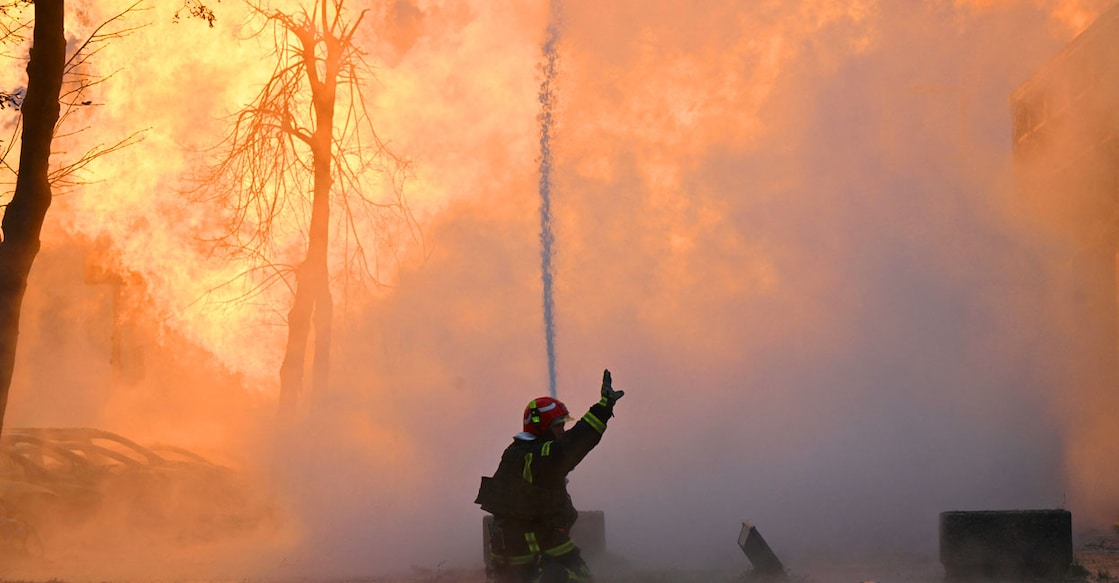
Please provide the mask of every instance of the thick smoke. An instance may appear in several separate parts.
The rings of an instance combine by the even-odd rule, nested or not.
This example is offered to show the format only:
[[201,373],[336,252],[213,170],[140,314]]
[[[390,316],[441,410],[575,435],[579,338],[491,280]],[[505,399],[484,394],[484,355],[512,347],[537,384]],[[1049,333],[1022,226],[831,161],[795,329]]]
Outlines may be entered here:
[[[555,262],[554,301],[564,309],[564,331],[553,348],[563,355],[564,400],[575,414],[595,401],[599,375],[607,367],[625,394],[601,446],[570,476],[577,506],[605,511],[609,551],[638,565],[746,568],[735,543],[740,519],[752,520],[794,571],[821,554],[935,553],[937,512],[955,509],[1080,506],[1086,494],[1077,481],[1101,454],[1071,449],[1069,438],[1092,411],[1061,402],[1082,396],[1057,392],[1064,367],[1060,325],[1042,295],[1052,243],[1021,217],[1011,177],[1008,95],[1105,7],[1100,3],[1002,1],[707,3],[563,3],[563,98],[550,114],[563,120],[563,139],[547,141],[548,171],[541,155],[539,60],[553,17],[547,4],[395,1],[370,17],[361,40],[384,66],[369,95],[380,133],[413,162],[405,191],[424,232],[425,247],[397,249],[405,266],[381,295],[340,301],[332,393],[314,397],[285,449],[273,451],[271,419],[282,334],[283,296],[237,305],[197,301],[239,266],[214,264],[194,240],[214,219],[176,194],[202,148],[221,135],[225,115],[245,103],[270,70],[260,42],[245,40],[233,7],[213,32],[157,22],[104,50],[112,78],[96,117],[99,129],[152,127],[144,143],[92,168],[100,181],[56,202],[49,221],[81,242],[105,240],[118,272],[134,278],[149,317],[136,330],[150,360],[142,383],[116,385],[105,362],[108,295],[88,298],[90,317],[49,282],[48,249],[34,276],[17,380],[9,411],[11,425],[93,425],[212,452],[224,451],[254,474],[280,510],[276,537],[257,554],[256,575],[349,575],[481,565],[481,512],[472,503],[480,476],[492,473],[528,399],[543,393],[539,290],[542,259]],[[543,177],[564,194],[547,208],[564,253],[541,256]],[[1083,525],[1119,518],[1076,514]]]

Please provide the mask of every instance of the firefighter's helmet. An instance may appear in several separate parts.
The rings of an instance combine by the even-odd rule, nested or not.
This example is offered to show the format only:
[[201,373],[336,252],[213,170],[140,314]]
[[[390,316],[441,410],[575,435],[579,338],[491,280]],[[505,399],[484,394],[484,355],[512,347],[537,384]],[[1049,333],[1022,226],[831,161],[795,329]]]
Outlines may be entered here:
[[568,410],[564,403],[551,397],[538,397],[528,403],[524,411],[523,430],[536,436],[542,436],[551,425],[558,421],[566,421],[570,419]]

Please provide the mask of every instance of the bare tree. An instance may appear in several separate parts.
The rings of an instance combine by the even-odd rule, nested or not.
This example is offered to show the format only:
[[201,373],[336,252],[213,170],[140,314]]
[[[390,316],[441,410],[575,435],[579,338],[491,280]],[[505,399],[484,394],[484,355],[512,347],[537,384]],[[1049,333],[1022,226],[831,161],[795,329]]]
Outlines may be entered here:
[[[110,145],[96,145],[74,160],[52,165],[51,158],[57,139],[67,137],[56,132],[60,125],[80,108],[94,104],[86,98],[90,89],[105,79],[89,73],[89,61],[107,42],[125,35],[133,29],[109,26],[137,8],[138,2],[103,23],[67,59],[64,32],[64,0],[39,0],[34,3],[34,21],[6,21],[0,28],[0,40],[19,40],[28,27],[33,29],[27,72],[27,91],[8,91],[0,94],[0,102],[21,110],[21,120],[13,127],[13,135],[0,150],[0,167],[15,174],[15,186],[0,222],[0,413],[0,425],[2,429],[14,369],[19,330],[19,317],[30,271],[40,246],[40,234],[54,191],[73,187],[82,182],[76,176],[93,160],[139,141],[141,133],[137,132]],[[0,4],[0,16],[9,17],[9,11],[28,1]],[[9,155],[18,143],[19,149],[19,167],[11,167]],[[68,135],[86,130],[82,127]]]
[[14,368],[21,307],[31,266],[39,249],[41,228],[51,202],[50,163],[51,146],[60,113],[59,100],[65,66],[66,42],[64,36],[64,0],[38,0],[34,5],[33,42],[27,67],[28,82],[26,94],[22,101],[22,131],[19,171],[13,196],[0,223],[3,238],[0,242],[0,424],[1,428]]
[[[303,387],[307,359],[311,360],[310,387],[319,395],[327,389],[334,308],[328,259],[333,245],[344,263],[337,271],[379,284],[377,259],[382,248],[393,248],[400,231],[414,236],[413,223],[402,195],[402,181],[408,165],[392,153],[376,132],[363,93],[373,72],[353,40],[368,10],[350,15],[343,0],[314,0],[300,11],[288,13],[249,1],[250,10],[274,33],[276,65],[257,97],[234,117],[232,127],[219,150],[220,156],[198,191],[230,210],[224,233],[214,241],[233,257],[248,261],[251,266],[242,276],[249,282],[242,297],[251,296],[274,284],[285,284],[294,296],[287,318],[287,341],[280,373],[280,415],[286,419],[293,413]],[[304,246],[297,265],[285,264],[277,250],[284,226],[298,221]]]

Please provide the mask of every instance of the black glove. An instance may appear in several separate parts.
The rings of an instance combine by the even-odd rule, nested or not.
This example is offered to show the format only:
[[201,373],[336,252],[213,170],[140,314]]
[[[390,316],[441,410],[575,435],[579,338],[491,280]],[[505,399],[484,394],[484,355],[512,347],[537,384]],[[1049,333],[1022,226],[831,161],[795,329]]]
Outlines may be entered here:
[[624,396],[624,391],[620,390],[614,390],[612,387],[612,380],[610,370],[604,370],[601,392],[601,397],[600,404],[607,406],[613,406],[615,402]]

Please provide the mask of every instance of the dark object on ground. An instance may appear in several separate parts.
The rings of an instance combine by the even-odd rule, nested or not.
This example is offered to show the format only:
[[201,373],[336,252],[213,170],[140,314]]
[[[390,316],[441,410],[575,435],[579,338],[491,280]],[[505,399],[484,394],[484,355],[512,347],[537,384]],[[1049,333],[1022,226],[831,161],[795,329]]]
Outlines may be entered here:
[[1073,560],[1071,513],[1065,510],[1048,510],[972,511],[953,511],[940,513],[940,559],[949,580],[989,579],[1038,580],[1061,580],[1067,572]]
[[751,522],[743,520],[738,540],[738,544],[753,566],[751,575],[769,578],[785,579],[787,575],[784,567],[757,529]]
[[[570,533],[571,538],[579,548],[584,559],[592,560],[605,553],[606,545],[604,511],[579,511],[577,520]],[[483,528],[482,533],[484,562],[488,566],[491,560],[489,531],[493,522],[493,515],[486,514],[483,519]]]
[[571,537],[579,548],[584,559],[592,560],[605,552],[606,548],[605,521],[603,511],[579,511],[579,517],[572,528]]

